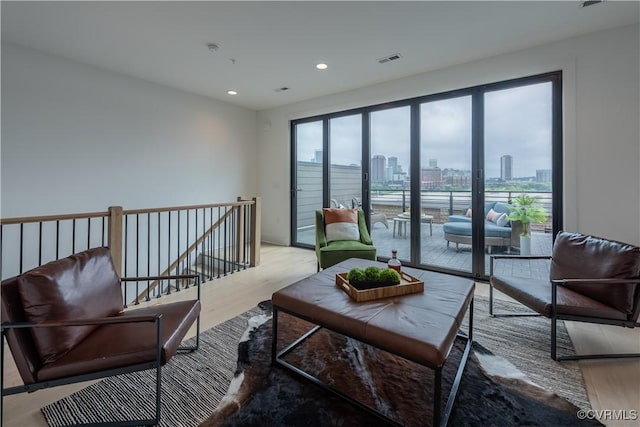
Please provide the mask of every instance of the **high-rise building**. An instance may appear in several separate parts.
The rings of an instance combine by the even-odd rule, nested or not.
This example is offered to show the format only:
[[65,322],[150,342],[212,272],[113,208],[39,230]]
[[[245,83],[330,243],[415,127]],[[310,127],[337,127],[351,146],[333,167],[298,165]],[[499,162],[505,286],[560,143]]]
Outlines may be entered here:
[[393,156],[388,158],[388,167],[392,168],[392,173],[395,174],[399,172],[398,169],[398,158]]
[[314,158],[311,159],[312,162],[317,163],[322,163],[323,161],[323,150],[315,150],[315,154]]
[[429,159],[429,168],[436,168],[437,166],[437,159]]
[[371,160],[371,183],[384,183],[386,180],[386,157],[383,155],[374,155]]
[[550,169],[537,169],[536,172],[536,182],[544,183],[548,183],[552,181],[552,170]]
[[501,179],[505,181],[509,181],[513,178],[512,169],[513,164],[513,160],[511,155],[503,155],[501,158]]

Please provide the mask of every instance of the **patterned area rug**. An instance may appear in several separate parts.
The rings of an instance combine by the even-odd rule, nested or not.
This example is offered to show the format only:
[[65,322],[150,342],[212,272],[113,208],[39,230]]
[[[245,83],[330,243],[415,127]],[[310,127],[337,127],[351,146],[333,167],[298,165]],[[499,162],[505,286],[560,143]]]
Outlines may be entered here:
[[[523,376],[542,387],[527,387],[541,395],[546,403],[533,402],[544,408],[563,408],[564,415],[571,415],[564,425],[580,425],[575,418],[575,406],[585,409],[590,408],[577,362],[554,363],[549,356],[549,320],[537,317],[494,319],[488,317],[487,300],[481,297],[475,297],[474,338],[480,345],[475,347],[464,377],[472,378],[486,376],[486,370],[493,376],[506,377],[505,369],[511,373],[501,386],[510,391],[502,394],[509,397],[514,387],[508,383],[515,381],[515,388],[523,388]],[[225,395],[232,381],[237,364],[243,365],[259,352],[254,338],[252,350],[246,342],[240,346],[242,354],[238,363],[238,343],[252,317],[254,322],[264,321],[270,307],[267,302],[247,312],[201,334],[201,349],[194,353],[176,355],[163,370],[163,391],[162,426],[196,426],[209,417],[206,425],[218,425],[221,420],[210,417]],[[104,380],[42,409],[49,426],[60,426],[70,423],[131,418],[153,413],[154,376],[148,371]],[[571,343],[563,326],[559,332],[559,348],[564,352],[573,352]],[[263,345],[270,339],[270,322],[266,322],[261,329]],[[491,406],[492,396],[478,399],[479,388],[470,399]],[[506,302],[499,302],[499,310],[518,310],[522,307]],[[472,365],[484,359],[485,367],[472,375],[468,374]],[[527,413],[517,413],[510,409],[501,410],[514,413],[527,425],[537,425],[529,421]],[[234,419],[224,421],[230,425],[252,425]],[[462,390],[456,408],[465,407]],[[259,405],[260,411],[269,415],[269,406]],[[315,389],[313,385],[302,382],[301,387]],[[279,425],[301,425],[292,420]],[[459,418],[460,425],[480,425],[466,422]],[[287,407],[287,402],[278,402],[276,406]],[[494,420],[490,425],[507,425]],[[312,412],[305,411],[307,421]],[[345,413],[354,409],[346,407]],[[232,405],[225,408],[230,412]]]

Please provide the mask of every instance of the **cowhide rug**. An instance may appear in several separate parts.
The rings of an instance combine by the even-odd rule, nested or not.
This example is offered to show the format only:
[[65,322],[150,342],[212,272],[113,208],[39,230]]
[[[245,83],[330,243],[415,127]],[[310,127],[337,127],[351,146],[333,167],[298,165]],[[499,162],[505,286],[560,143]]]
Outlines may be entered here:
[[[282,368],[271,366],[272,323],[269,315],[253,318],[254,329],[245,333],[247,340],[240,342],[237,371],[226,395],[211,417],[202,423],[200,427],[217,426],[377,426],[386,424],[379,419],[337,398],[311,383]],[[432,388],[433,374],[431,370],[359,342],[325,330],[321,330],[287,356],[286,360],[339,389],[344,393],[384,413],[401,424],[409,426],[430,426],[432,418]],[[527,380],[525,376],[506,360],[492,354],[475,342],[462,379],[454,408],[449,422],[449,426],[577,426],[602,425],[595,421],[579,420],[576,416],[578,408],[556,395],[545,391]],[[279,322],[279,349],[290,343],[310,328],[310,324],[282,313]],[[456,345],[444,370],[443,409],[461,353],[462,344]]]

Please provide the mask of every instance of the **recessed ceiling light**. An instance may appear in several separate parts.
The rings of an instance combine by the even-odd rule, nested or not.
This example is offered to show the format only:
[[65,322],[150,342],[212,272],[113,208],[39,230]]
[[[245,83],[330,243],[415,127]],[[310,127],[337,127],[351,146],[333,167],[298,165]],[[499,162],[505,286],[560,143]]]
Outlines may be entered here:
[[228,90],[227,93],[229,95],[237,95],[237,91],[233,90]]
[[320,70],[324,70],[328,68],[328,65],[324,63],[318,63],[316,66],[316,68]]

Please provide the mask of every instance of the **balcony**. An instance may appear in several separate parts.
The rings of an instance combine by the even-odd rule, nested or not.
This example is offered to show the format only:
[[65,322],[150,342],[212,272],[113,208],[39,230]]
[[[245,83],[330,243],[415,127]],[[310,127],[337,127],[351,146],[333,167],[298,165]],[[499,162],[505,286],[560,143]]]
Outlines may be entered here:
[[[420,222],[420,259],[414,262],[418,264],[466,272],[470,272],[472,268],[472,258],[471,245],[448,243],[444,237],[443,225],[447,222],[450,215],[464,215],[471,202],[471,193],[451,191],[429,192],[421,193],[421,212],[425,217]],[[389,257],[392,249],[397,249],[401,260],[408,262],[410,256],[411,226],[406,219],[397,220],[402,213],[410,210],[408,190],[386,191],[371,191],[372,211],[379,217],[382,213],[386,218],[387,227],[381,222],[372,223],[370,230],[372,239],[378,251],[378,256]],[[551,221],[552,216],[551,193],[528,193],[540,197],[541,204],[550,216],[546,224],[532,224],[531,241],[531,253],[535,255],[551,255],[552,244]],[[549,267],[547,261],[530,261],[517,263],[503,262],[497,264],[498,272],[518,275],[523,277],[542,278],[549,277]],[[485,248],[485,274],[489,272],[489,253],[505,253],[520,254],[517,244],[513,246],[494,246]],[[522,191],[485,192],[485,200],[508,203]],[[314,223],[298,229],[298,241],[315,245]],[[336,200],[350,208],[352,197],[346,194]],[[306,212],[305,216],[312,217],[311,213]]]

